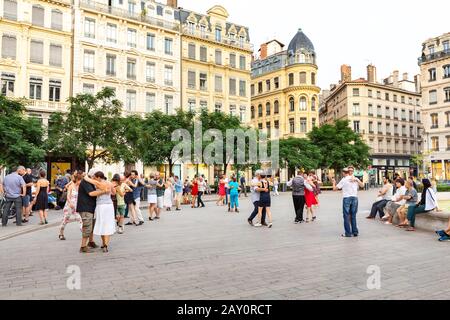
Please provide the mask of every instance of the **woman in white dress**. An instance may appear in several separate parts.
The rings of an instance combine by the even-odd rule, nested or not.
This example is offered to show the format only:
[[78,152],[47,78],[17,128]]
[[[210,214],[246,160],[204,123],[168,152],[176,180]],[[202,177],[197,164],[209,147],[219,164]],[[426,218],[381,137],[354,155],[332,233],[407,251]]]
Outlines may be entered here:
[[167,180],[165,184],[164,199],[163,204],[164,202],[164,206],[166,209],[166,211],[171,211],[171,209],[173,205],[173,190],[172,183],[169,181],[171,180]]
[[115,213],[113,202],[111,196],[115,194],[115,189],[111,183],[107,181],[103,173],[102,172],[98,172],[94,175],[94,179],[92,179],[85,177],[86,181],[96,186],[96,188],[104,191],[108,193],[98,196],[96,204],[95,217],[96,220],[93,232],[96,236],[97,235],[101,236],[102,242],[102,246],[103,252],[107,253],[111,235],[115,234],[116,230],[116,226]]

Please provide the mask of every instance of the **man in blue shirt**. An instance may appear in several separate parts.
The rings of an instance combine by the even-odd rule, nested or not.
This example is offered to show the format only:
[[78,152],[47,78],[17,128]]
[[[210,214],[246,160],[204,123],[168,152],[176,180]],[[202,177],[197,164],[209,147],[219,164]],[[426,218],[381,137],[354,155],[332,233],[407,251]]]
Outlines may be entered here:
[[174,177],[175,195],[175,199],[176,211],[180,211],[181,209],[181,203],[183,192],[183,185],[181,181],[178,176],[176,176]]
[[26,184],[22,176],[27,172],[23,166],[19,166],[16,171],[6,176],[3,182],[3,186],[6,200],[6,202],[2,216],[2,226],[6,228],[8,220],[8,215],[11,209],[12,204],[14,203],[16,212],[16,225],[21,227],[22,223],[22,199],[26,194]]

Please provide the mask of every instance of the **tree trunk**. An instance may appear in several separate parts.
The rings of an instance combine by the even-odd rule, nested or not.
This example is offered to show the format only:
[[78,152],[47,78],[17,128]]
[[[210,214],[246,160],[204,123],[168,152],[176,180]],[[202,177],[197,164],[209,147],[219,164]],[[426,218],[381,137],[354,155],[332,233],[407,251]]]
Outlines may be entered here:
[[94,167],[94,163],[95,159],[90,157],[87,162],[88,164],[88,171]]
[[174,164],[170,158],[168,162],[169,168],[169,177],[173,172],[173,168]]

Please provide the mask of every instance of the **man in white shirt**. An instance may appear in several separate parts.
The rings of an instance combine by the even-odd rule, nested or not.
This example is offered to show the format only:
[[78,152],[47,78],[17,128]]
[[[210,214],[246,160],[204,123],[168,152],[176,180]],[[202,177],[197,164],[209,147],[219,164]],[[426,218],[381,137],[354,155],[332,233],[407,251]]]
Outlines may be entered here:
[[357,219],[356,217],[358,209],[358,189],[364,187],[364,183],[354,176],[354,167],[350,167],[343,170],[343,177],[341,181],[336,186],[336,181],[337,180],[333,179],[333,191],[342,190],[343,194],[343,215],[345,234],[342,234],[342,237],[356,237],[359,235],[359,231],[357,227]]
[[395,214],[400,207],[406,203],[406,200],[403,199],[403,197],[406,193],[407,190],[405,186],[405,180],[402,178],[398,178],[395,182],[396,187],[396,191],[394,196],[393,196],[391,201],[388,202],[385,208],[385,211],[386,215],[381,220],[386,221],[385,224],[392,224],[393,219]]

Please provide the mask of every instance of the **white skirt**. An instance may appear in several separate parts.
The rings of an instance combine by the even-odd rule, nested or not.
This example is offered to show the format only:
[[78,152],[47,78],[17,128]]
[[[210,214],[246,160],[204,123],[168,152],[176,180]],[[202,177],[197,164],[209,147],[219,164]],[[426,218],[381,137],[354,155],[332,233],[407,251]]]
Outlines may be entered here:
[[109,236],[115,234],[116,230],[116,222],[114,214],[114,208],[113,204],[102,204],[97,206],[95,212],[96,219],[93,234],[101,236]]
[[170,189],[166,189],[164,195],[164,207],[168,207],[168,208],[172,207],[172,191]]

